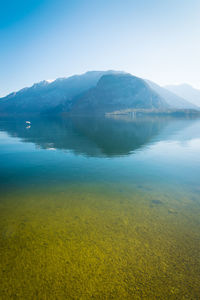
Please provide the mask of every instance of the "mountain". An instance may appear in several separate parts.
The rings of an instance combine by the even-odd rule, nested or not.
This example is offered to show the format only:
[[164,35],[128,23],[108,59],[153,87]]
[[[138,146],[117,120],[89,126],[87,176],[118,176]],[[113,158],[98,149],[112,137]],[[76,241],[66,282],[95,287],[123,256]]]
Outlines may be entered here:
[[52,114],[54,115],[62,113],[74,114],[101,114],[118,110],[129,109],[155,109],[160,110],[174,108],[196,108],[187,101],[150,81],[146,81],[130,74],[111,70],[112,71],[91,71],[81,75],[77,75],[66,78],[59,78],[52,82],[44,81],[37,83],[32,86],[10,94],[6,97],[0,98],[0,115],[38,114]]
[[152,90],[144,80],[129,74],[111,74],[107,75],[103,75],[98,82],[96,86],[83,94],[76,98],[71,110],[72,113],[83,114],[94,114],[99,113],[103,114],[107,112],[111,112],[115,110],[121,110],[129,108],[163,109],[168,107],[168,106],[164,99],[159,96],[156,92]]
[[191,85],[186,84],[182,84],[180,85],[170,85],[166,86],[166,90],[167,89],[172,92],[176,94],[181,97],[185,98],[186,99],[195,105],[200,107],[200,90],[198,89],[193,88]]
[[176,108],[179,109],[198,109],[198,107],[193,103],[184,99],[185,98],[179,95],[178,95],[172,91],[171,91],[166,88],[164,88],[151,81],[147,80],[146,81],[152,89],[156,91],[161,97],[163,97],[170,107]]
[[86,73],[82,75],[77,75],[66,78],[60,78],[50,83],[47,81],[43,81],[35,84],[31,87],[23,89],[17,92],[9,94],[9,95],[0,99],[0,113],[19,114],[34,113],[42,113],[47,111],[52,110],[62,103],[65,103],[65,107],[70,107],[73,98],[83,92],[95,86],[100,78],[105,74],[109,74],[111,73],[116,74],[116,71],[92,71]]

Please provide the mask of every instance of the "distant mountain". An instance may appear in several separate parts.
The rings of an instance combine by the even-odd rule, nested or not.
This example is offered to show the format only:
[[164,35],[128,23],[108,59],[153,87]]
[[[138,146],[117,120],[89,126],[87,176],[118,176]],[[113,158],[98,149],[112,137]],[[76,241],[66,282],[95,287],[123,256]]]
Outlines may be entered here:
[[85,114],[91,114],[111,112],[115,110],[122,110],[128,108],[142,108],[153,109],[151,108],[160,109],[167,108],[168,106],[164,99],[159,96],[155,91],[151,89],[147,83],[144,80],[129,74],[111,74],[107,75],[103,75],[100,79],[95,87],[84,93],[81,96],[77,97],[72,107],[72,113]]
[[187,84],[182,84],[180,85],[170,85],[166,86],[166,90],[167,88],[170,92],[171,91],[179,96],[184,98],[186,99],[195,105],[200,107],[200,90],[198,89],[196,89],[191,86]]
[[91,71],[81,75],[77,75],[66,78],[60,78],[52,82],[44,81],[37,83],[32,86],[10,94],[6,97],[0,98],[0,115],[37,114],[52,114],[54,115],[62,113],[77,114],[103,114],[107,112],[111,112],[116,110],[131,109],[152,109],[179,108],[195,108],[195,106],[165,89],[160,87],[154,83],[141,79],[130,74],[111,70],[112,71]]
[[163,97],[170,107],[176,108],[179,109],[198,109],[198,107],[193,103],[188,101],[179,95],[179,96],[175,93],[174,92],[162,87],[151,81],[147,80],[146,81],[152,89],[156,91],[161,97]]
[[104,74],[117,73],[116,71],[92,71],[86,73],[82,75],[76,75],[71,77],[65,78],[60,78],[50,83],[47,81],[43,81],[35,84],[31,87],[23,89],[17,92],[9,94],[9,95],[0,99],[0,113],[20,114],[31,113],[41,113],[49,111],[53,111],[59,104],[65,103],[65,107],[70,108],[73,98],[78,95],[96,85],[98,81]]

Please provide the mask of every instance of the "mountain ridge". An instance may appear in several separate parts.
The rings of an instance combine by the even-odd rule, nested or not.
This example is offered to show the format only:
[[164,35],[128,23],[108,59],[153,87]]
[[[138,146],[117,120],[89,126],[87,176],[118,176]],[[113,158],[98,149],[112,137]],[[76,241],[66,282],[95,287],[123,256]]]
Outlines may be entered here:
[[111,74],[103,75],[100,79],[95,87],[87,91],[76,100],[72,108],[72,113],[77,113],[77,112],[85,114],[87,111],[92,110],[92,113],[96,113],[100,112],[104,114],[104,113],[112,111],[117,107],[118,109],[133,108],[141,107],[150,108],[163,108],[169,106],[165,102],[157,93],[150,89],[144,80],[132,75],[127,73],[128,74]]
[[197,89],[188,84],[184,83],[185,84],[175,85],[169,85],[165,86],[165,88],[179,96],[184,98],[188,101],[195,105],[200,107],[200,89]]
[[[81,113],[85,114],[98,113],[104,114],[113,110],[135,108],[160,109],[172,107],[175,108],[189,108],[193,109],[196,107],[184,99],[180,101],[180,97],[147,80],[137,77],[122,71],[107,70],[109,71],[89,71],[80,75],[74,75],[69,77],[59,78],[51,82],[44,80],[33,85],[12,93],[4,97],[0,98],[0,114],[40,114]],[[179,99],[179,106],[175,105],[175,101],[177,104]],[[184,107],[183,102],[188,104]],[[166,97],[166,90],[168,94]]]
[[146,80],[146,81],[150,86],[153,89],[165,99],[169,106],[171,106],[178,109],[183,108],[181,109],[186,109],[190,108],[193,109],[197,109],[197,106],[190,102],[184,98],[176,94],[164,87],[162,87],[155,83],[149,80]]

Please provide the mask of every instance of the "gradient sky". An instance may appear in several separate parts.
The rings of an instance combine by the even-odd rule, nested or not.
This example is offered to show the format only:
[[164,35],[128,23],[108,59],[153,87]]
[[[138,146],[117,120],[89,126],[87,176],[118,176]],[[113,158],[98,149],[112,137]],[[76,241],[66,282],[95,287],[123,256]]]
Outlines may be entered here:
[[138,76],[152,80],[162,85],[187,82],[200,89],[200,0],[80,0],[8,0],[1,1],[0,14],[0,96],[4,95],[44,79],[53,79],[81,73],[90,70],[104,70],[108,69],[123,70]]

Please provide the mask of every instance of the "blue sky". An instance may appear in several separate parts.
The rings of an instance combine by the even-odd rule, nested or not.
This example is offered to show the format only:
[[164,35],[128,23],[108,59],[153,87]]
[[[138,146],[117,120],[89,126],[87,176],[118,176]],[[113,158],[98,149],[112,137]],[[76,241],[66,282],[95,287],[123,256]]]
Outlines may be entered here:
[[58,77],[64,77],[85,72],[89,70],[105,70],[110,69],[123,70],[138,76],[152,80],[162,85],[187,82],[200,89],[200,0],[169,0],[165,1],[157,0],[42,0],[8,0],[0,2],[0,96],[19,89],[45,79],[54,79]]

